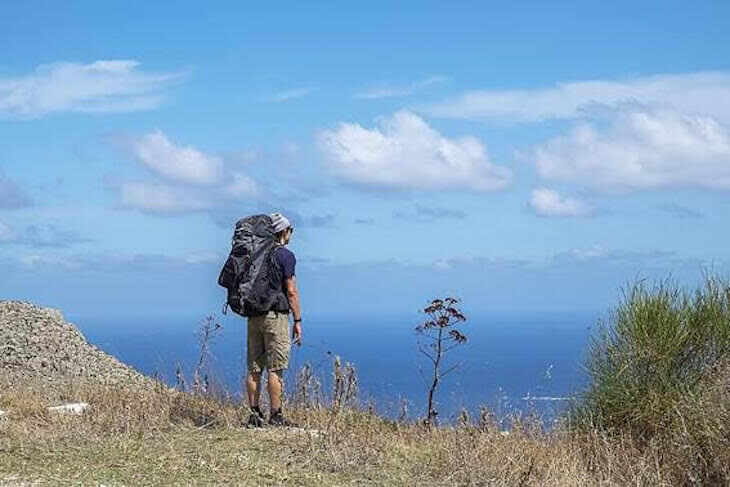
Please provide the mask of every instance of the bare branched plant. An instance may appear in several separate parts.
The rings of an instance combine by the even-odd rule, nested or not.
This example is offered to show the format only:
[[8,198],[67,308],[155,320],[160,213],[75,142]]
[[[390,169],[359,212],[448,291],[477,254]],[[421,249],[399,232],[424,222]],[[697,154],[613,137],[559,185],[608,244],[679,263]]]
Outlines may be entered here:
[[213,340],[219,335],[222,330],[222,326],[215,315],[209,315],[202,320],[196,334],[199,347],[199,356],[193,374],[193,392],[203,394],[210,392],[210,379],[207,371],[210,361],[211,354],[210,349]]
[[297,372],[294,390],[293,405],[304,408],[319,408],[323,402],[322,384],[315,373],[314,368],[311,364],[306,363]]
[[467,342],[467,336],[460,331],[457,327],[466,321],[466,316],[458,309],[459,300],[452,297],[447,297],[443,299],[435,299],[423,310],[427,317],[424,322],[415,328],[417,334],[425,339],[426,343],[419,343],[419,351],[428,358],[433,367],[432,380],[428,391],[427,414],[425,422],[428,426],[436,423],[438,412],[435,407],[434,400],[435,393],[442,378],[457,369],[459,364],[454,364],[443,369],[445,355],[455,348]]
[[405,423],[408,419],[408,406],[409,404],[407,399],[405,398],[401,398],[400,405],[400,413],[398,417],[398,422],[401,423]]
[[484,432],[487,432],[495,429],[497,421],[490,409],[482,405],[479,410],[479,417],[477,425],[478,429]]
[[183,393],[186,389],[186,384],[185,375],[183,371],[182,366],[178,363],[175,370],[176,384],[175,388]]
[[356,402],[358,395],[358,380],[356,370],[352,364],[348,362],[343,365],[339,356],[335,356],[333,366],[333,382],[332,405],[333,411],[338,411],[345,406],[351,406]]

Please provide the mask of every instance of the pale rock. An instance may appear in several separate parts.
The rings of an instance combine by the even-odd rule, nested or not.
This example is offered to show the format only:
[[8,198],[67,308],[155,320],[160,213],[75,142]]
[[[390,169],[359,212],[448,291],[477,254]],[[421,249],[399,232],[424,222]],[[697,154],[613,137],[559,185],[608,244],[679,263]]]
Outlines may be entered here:
[[47,409],[52,412],[64,413],[68,413],[78,415],[83,413],[89,406],[88,404],[83,402],[77,403],[70,403],[58,406],[50,407]]

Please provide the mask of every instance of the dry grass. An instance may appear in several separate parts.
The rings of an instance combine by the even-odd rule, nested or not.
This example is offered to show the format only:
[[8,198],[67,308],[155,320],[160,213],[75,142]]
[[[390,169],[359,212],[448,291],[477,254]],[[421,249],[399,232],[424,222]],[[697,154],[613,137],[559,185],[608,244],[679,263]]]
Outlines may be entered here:
[[248,415],[232,402],[171,391],[163,387],[143,391],[121,390],[102,386],[78,385],[67,391],[64,396],[91,403],[93,407],[81,416],[50,414],[45,408],[50,404],[47,395],[31,386],[2,391],[0,408],[9,412],[0,421],[0,485],[32,485],[194,485],[198,484],[259,485],[482,485],[509,486],[628,485],[727,485],[730,448],[727,444],[729,415],[727,382],[717,381],[708,384],[702,399],[687,400],[675,416],[664,437],[655,437],[650,445],[641,445],[626,435],[594,432],[571,432],[563,426],[546,433],[535,420],[515,421],[507,437],[493,423],[467,424],[457,427],[432,428],[388,420],[355,408],[299,407],[288,409],[292,418],[304,426],[304,430],[267,429],[251,431],[240,426]]
[[[0,418],[0,485],[314,485],[318,487],[349,485],[620,486],[730,485],[730,285],[710,280],[705,288],[691,295],[663,285],[652,291],[637,287],[617,309],[616,320],[594,344],[589,369],[592,381],[576,409],[551,430],[545,431],[539,419],[515,418],[506,436],[486,410],[476,422],[464,417],[457,426],[440,428],[382,418],[362,407],[358,399],[356,368],[335,356],[331,391],[327,393],[309,365],[298,372],[287,414],[304,428],[250,430],[243,427],[249,413],[205,381],[197,381],[191,392],[179,392],[158,384],[139,389],[82,384],[54,387],[44,384],[4,385],[0,376],[0,409],[9,412]],[[88,402],[92,407],[79,417],[48,413],[48,405],[69,400]]]

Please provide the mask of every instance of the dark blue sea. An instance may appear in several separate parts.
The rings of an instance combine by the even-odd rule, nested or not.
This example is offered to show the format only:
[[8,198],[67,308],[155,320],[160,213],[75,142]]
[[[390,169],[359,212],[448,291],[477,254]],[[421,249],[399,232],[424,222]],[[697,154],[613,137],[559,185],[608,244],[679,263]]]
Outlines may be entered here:
[[[504,313],[470,318],[463,328],[469,342],[447,354],[447,365],[460,363],[454,372],[444,378],[437,395],[441,419],[452,420],[463,407],[473,414],[485,405],[501,417],[516,413],[536,412],[547,419],[554,418],[586,384],[586,378],[582,366],[588,341],[597,321],[598,313]],[[362,399],[373,403],[379,412],[391,416],[400,414],[402,402],[407,400],[409,416],[414,418],[424,415],[430,363],[418,351],[418,338],[414,332],[418,316],[373,318],[353,317],[309,319],[304,326],[304,346],[293,348],[287,380],[292,383],[295,371],[307,363],[312,364],[327,389],[332,373],[332,362],[335,355],[354,364],[358,371]],[[200,354],[196,333],[202,317],[188,317],[135,320],[71,317],[90,342],[146,374],[157,374],[171,384],[175,382],[175,370],[179,365],[189,377]],[[241,378],[245,368],[244,319],[229,315],[219,317],[222,329],[211,345],[211,373],[235,396],[241,397]]]

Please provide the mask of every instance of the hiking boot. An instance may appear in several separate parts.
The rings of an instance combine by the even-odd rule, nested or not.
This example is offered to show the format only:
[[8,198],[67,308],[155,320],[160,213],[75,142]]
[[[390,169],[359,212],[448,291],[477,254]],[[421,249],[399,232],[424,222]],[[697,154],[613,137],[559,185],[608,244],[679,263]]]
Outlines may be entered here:
[[247,428],[259,428],[265,426],[265,422],[263,414],[260,410],[255,410],[253,408],[247,422]]
[[269,420],[269,425],[277,427],[298,427],[298,425],[292,422],[285,418],[280,410],[272,413]]

